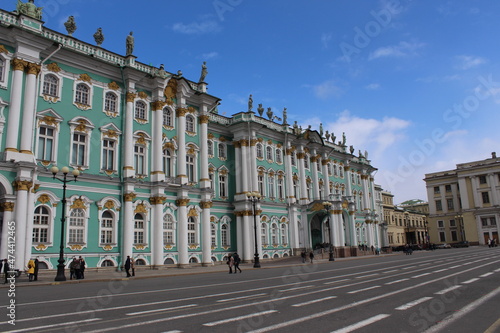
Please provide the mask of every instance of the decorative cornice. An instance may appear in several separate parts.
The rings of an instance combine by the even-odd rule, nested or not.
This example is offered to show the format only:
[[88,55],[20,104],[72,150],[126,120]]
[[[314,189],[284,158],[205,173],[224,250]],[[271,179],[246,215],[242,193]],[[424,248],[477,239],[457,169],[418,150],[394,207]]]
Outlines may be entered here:
[[74,200],[72,205],[69,207],[72,209],[82,209],[86,210],[87,208],[87,207],[84,202],[81,198],[78,198]]
[[296,155],[297,159],[304,159],[305,157],[305,153],[303,152],[298,152]]
[[163,109],[163,108],[166,104],[166,102],[159,100],[158,100],[151,103],[152,111],[158,111]]
[[240,139],[241,146],[244,147],[248,147],[249,145],[249,141],[246,139],[242,139],[241,141]]
[[15,205],[15,203],[13,202],[3,202],[1,205],[1,209],[4,211],[12,211],[10,212],[14,211]]
[[186,108],[185,108],[180,107],[176,109],[176,117],[185,117],[185,116],[188,111]]
[[145,204],[143,203],[141,203],[137,205],[134,211],[134,214],[139,213],[143,213],[147,214],[147,209]]
[[120,87],[119,86],[115,81],[111,81],[113,82],[108,83],[108,88],[115,91],[119,90]]
[[139,91],[141,92],[138,92],[138,97],[142,99],[147,99],[148,97],[147,93],[143,91]]
[[28,62],[19,58],[14,58],[12,61],[12,65],[14,70],[23,71],[26,67],[28,63]]
[[53,72],[58,73],[62,70],[57,63],[53,62],[54,63],[47,64],[46,66],[49,71]]
[[27,74],[32,75],[38,76],[39,73],[41,69],[41,65],[34,63],[28,62],[27,67]]
[[4,45],[0,44],[0,53],[8,54],[9,53],[7,49],[6,49]]
[[255,146],[259,140],[255,139],[251,139],[250,142],[250,146]]
[[42,204],[46,204],[46,203],[50,202],[50,198],[47,194],[43,194],[39,196],[38,201],[42,203]]
[[90,76],[88,74],[84,73],[82,74],[80,74],[80,76],[78,78],[79,81],[81,81],[88,82],[86,83],[92,84],[92,80]]
[[32,182],[28,180],[17,180],[12,183],[16,191],[27,191],[33,186],[33,182]]

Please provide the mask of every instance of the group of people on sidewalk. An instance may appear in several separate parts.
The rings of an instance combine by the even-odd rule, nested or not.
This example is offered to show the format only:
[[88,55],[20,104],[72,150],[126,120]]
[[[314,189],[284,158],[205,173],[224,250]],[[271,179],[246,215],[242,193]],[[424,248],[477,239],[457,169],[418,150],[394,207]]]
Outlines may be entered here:
[[[130,258],[128,255],[124,265],[125,270],[127,275],[125,276],[130,277],[135,276],[135,272],[134,259]],[[132,273],[129,272],[131,271]]]
[[239,269],[240,274],[242,271],[239,267],[239,265],[241,261],[241,259],[237,253],[232,254],[234,255],[229,255],[227,260],[227,264],[229,267],[229,274],[232,274],[233,272],[233,266],[235,275]]
[[[306,252],[304,251],[301,252],[302,263],[305,263],[306,261]],[[313,251],[310,251],[309,254],[310,263],[313,263],[314,258],[314,254]]]
[[84,279],[84,273],[86,265],[85,260],[84,260],[81,255],[79,258],[74,257],[72,261],[69,266],[70,270],[70,280],[74,279],[72,278],[79,279]]
[[37,258],[33,259],[30,259],[28,262],[26,271],[28,275],[29,281],[30,282],[39,280],[38,279],[39,262]]

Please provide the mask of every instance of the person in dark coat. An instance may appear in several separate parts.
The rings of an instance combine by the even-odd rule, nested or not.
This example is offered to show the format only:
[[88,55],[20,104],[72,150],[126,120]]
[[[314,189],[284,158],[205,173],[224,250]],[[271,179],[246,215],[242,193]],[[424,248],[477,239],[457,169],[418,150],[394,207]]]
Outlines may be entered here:
[[238,269],[240,273],[242,272],[240,268],[239,269],[239,265],[241,261],[241,259],[237,253],[234,253],[233,257],[234,259],[234,272],[236,275]]
[[310,262],[313,263],[314,255],[313,251],[312,250],[309,254]]
[[302,251],[301,253],[302,263],[305,263],[306,261],[306,255],[305,251]]
[[39,262],[38,258],[35,258],[34,263],[34,273],[33,280],[36,281],[37,281],[39,266]]
[[8,273],[10,269],[7,258],[2,261],[4,262],[0,262],[0,273],[3,273],[4,275],[4,284],[8,283],[7,278],[8,280]]
[[127,256],[126,263],[125,261],[124,267],[126,271],[127,277],[131,277],[130,271],[131,265],[131,261],[130,256]]
[[83,259],[81,255],[79,258],[80,267],[79,276],[80,279],[84,279],[84,272],[86,267],[86,263],[84,259]]

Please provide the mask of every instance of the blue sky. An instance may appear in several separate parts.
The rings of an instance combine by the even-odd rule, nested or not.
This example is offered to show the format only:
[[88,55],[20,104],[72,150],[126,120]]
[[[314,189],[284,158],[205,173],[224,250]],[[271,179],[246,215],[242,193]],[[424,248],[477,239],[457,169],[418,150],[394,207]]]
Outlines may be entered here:
[[158,66],[162,63],[170,73],[181,69],[187,79],[198,80],[202,62],[207,60],[209,92],[223,99],[218,113],[229,115],[246,110],[248,95],[253,94],[254,105],[261,103],[278,114],[286,107],[289,121],[319,129],[319,124],[340,138],[345,131],[348,144],[363,152],[367,150],[373,166],[379,169],[374,180],[394,194],[396,203],[415,198],[427,200],[424,179],[425,173],[451,169],[458,163],[488,158],[497,149],[500,138],[499,124],[500,88],[500,2],[488,0],[450,1],[426,0],[338,0],[334,1],[258,0],[153,0],[141,2],[129,0],[35,0],[35,4],[44,7],[45,27],[66,33],[63,24],[69,15],[74,15],[78,28],[73,37],[94,44],[93,33],[101,26],[105,37],[103,47],[119,54],[125,54],[125,39],[130,31],[134,32],[135,44],[134,54],[140,62]]

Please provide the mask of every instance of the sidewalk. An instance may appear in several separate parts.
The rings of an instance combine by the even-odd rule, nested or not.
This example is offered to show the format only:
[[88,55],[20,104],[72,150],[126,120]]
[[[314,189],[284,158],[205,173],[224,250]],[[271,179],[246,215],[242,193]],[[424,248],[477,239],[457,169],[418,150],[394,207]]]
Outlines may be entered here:
[[[110,268],[90,268],[85,270],[85,278],[78,280],[69,280],[69,269],[65,270],[66,281],[54,281],[57,271],[55,270],[45,270],[39,271],[38,280],[29,282],[28,277],[24,272],[16,281],[16,287],[38,286],[43,285],[76,284],[81,283],[115,281],[134,279],[143,279],[165,277],[213,273],[223,273],[228,274],[228,266],[224,263],[219,262],[211,266],[203,267],[198,264],[184,268],[170,267],[158,269],[141,268],[136,266],[135,277],[127,278],[125,271],[117,271]],[[253,263],[249,263],[239,264],[244,274],[245,270],[261,269],[268,269],[280,267],[285,267],[305,265],[310,265],[309,261],[302,263],[301,257],[289,257],[287,258],[271,259],[261,260],[261,268],[253,268]],[[365,258],[394,255],[396,254],[383,254],[378,256],[374,255],[361,256],[357,257],[335,258],[335,261],[355,260]],[[335,263],[328,260],[328,256],[313,260],[318,264]],[[10,284],[0,284],[0,288],[8,288]]]

